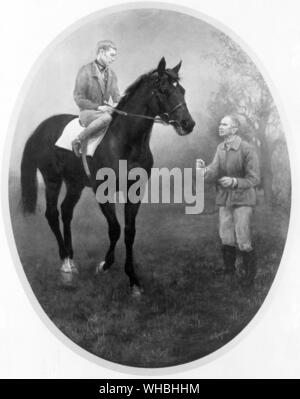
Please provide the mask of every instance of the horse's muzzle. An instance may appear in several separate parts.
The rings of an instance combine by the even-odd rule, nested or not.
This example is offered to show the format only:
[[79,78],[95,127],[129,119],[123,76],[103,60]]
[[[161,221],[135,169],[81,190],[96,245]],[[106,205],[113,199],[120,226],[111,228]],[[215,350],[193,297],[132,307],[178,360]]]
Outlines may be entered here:
[[191,119],[191,121],[184,120],[180,122],[178,121],[170,121],[170,124],[173,126],[177,133],[178,134],[182,136],[186,135],[192,132],[194,128],[195,124],[194,120]]

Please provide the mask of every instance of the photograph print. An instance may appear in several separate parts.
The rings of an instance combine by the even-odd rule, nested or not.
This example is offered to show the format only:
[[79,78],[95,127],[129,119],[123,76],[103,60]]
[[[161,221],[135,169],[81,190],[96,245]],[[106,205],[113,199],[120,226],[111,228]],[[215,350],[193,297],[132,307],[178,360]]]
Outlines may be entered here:
[[275,101],[262,73],[247,52],[226,32],[199,18],[180,12],[156,8],[137,8],[103,14],[96,13],[76,26],[46,50],[26,93],[17,120],[9,167],[9,198],[11,222],[16,246],[23,270],[36,300],[58,331],[86,352],[115,364],[140,368],[159,368],[182,365],[210,355],[234,339],[251,321],[262,305],[276,276],[286,241],[289,222],[291,193],[290,166],[285,134]]

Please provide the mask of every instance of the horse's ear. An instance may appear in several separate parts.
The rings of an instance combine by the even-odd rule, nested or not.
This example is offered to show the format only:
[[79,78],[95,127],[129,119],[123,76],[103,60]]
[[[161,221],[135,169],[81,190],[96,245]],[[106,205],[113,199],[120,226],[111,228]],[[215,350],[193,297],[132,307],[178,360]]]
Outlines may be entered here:
[[160,76],[165,72],[166,66],[166,61],[164,57],[163,56],[159,63],[157,69],[159,76]]
[[178,73],[181,67],[182,63],[182,61],[181,61],[172,69],[177,76],[178,74]]

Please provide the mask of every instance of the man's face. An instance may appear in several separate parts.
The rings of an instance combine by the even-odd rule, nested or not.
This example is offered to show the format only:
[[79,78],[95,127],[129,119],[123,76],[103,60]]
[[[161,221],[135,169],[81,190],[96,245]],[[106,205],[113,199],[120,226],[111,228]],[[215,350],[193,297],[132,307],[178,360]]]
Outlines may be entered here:
[[110,48],[107,50],[101,49],[99,52],[97,59],[102,65],[106,67],[111,65],[114,61],[116,57],[117,53],[116,49]]
[[237,129],[233,124],[231,119],[228,115],[221,120],[219,127],[219,136],[222,137],[228,137],[233,135],[236,133]]

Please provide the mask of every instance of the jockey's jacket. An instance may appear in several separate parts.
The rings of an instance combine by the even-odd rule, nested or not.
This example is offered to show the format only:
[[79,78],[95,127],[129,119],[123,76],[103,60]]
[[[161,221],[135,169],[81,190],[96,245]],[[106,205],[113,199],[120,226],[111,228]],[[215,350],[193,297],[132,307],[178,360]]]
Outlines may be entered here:
[[120,94],[118,86],[117,76],[113,70],[109,68],[102,72],[101,71],[96,61],[94,61],[80,68],[77,77],[73,95],[76,103],[81,111],[88,110],[97,110],[97,108],[107,102],[112,98],[114,103],[118,103],[120,98]]

